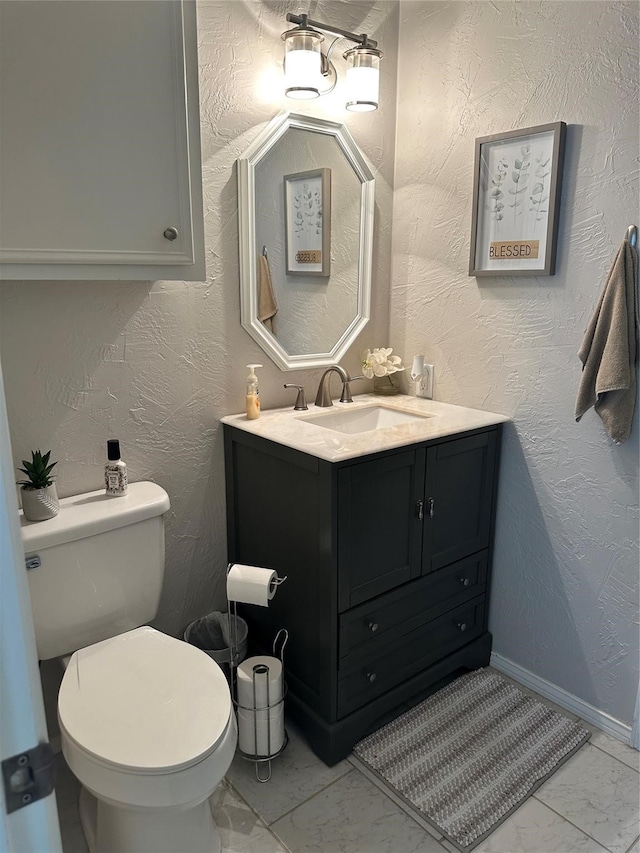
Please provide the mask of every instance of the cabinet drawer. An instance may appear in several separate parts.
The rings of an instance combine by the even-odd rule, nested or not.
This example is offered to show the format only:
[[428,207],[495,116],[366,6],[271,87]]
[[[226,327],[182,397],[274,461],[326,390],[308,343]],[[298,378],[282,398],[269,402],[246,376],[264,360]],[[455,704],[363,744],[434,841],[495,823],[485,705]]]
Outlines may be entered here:
[[434,663],[479,636],[483,630],[485,599],[481,597],[456,608],[408,633],[397,641],[388,645],[384,654],[373,653],[355,665],[353,669],[345,667],[341,672],[338,684],[338,718],[343,717]]
[[444,612],[478,596],[485,591],[487,571],[487,552],[484,551],[401,587],[364,605],[359,606],[340,616],[340,629],[339,650],[341,668],[347,658],[380,650],[390,642],[409,633]]

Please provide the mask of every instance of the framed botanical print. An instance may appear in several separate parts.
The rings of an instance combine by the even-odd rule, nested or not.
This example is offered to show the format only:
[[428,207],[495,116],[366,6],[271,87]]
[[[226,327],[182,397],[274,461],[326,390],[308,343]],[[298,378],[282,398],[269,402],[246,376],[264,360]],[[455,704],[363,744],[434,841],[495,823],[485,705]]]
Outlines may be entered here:
[[564,121],[550,124],[476,138],[472,222],[469,271],[470,276],[532,276],[553,275],[555,271],[558,220],[566,128]]
[[286,270],[286,274],[319,276],[328,277],[330,273],[331,191],[331,171],[328,167],[284,175]]

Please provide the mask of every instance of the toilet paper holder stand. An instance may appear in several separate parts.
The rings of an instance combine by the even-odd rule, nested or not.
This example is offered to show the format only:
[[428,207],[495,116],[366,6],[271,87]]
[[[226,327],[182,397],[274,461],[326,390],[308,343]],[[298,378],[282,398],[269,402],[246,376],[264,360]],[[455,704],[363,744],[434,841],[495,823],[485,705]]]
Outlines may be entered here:
[[[271,762],[283,752],[289,742],[288,731],[284,728],[284,738],[280,748],[272,752],[271,747],[271,734],[270,713],[283,703],[287,692],[287,684],[283,677],[282,697],[275,701],[271,701],[269,670],[268,665],[262,664],[253,667],[253,682],[252,687],[253,707],[240,705],[237,693],[237,676],[235,671],[240,662],[238,658],[237,615],[237,602],[228,600],[228,611],[230,631],[230,674],[231,698],[235,708],[253,712],[254,744],[258,749],[258,712],[263,712],[267,719],[266,731],[267,739],[267,755],[249,754],[236,747],[241,757],[254,763],[257,782],[266,783],[271,779]],[[284,667],[284,651],[289,638],[288,631],[284,627],[277,632],[272,645],[273,656],[278,657]],[[257,685],[260,678],[266,678],[266,705],[257,706]],[[278,586],[287,579],[283,577],[274,579],[273,583]]]

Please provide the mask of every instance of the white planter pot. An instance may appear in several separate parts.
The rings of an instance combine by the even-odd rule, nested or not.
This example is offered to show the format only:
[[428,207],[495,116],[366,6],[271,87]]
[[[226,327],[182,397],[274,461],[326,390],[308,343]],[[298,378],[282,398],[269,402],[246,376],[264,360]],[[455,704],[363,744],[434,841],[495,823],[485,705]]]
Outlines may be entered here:
[[53,483],[49,486],[42,489],[30,489],[22,486],[21,490],[22,506],[25,518],[30,521],[43,521],[55,517],[59,511],[59,501],[55,484]]

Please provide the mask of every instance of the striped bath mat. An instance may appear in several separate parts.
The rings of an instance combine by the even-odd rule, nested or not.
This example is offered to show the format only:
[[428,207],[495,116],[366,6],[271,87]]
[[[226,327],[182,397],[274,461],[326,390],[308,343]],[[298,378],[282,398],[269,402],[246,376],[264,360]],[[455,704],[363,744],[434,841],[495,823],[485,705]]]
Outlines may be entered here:
[[462,676],[395,720],[359,742],[354,749],[355,755],[434,827],[438,829],[461,851],[470,851],[522,804],[547,778],[591,736],[587,729],[527,695],[492,670],[481,669]]

